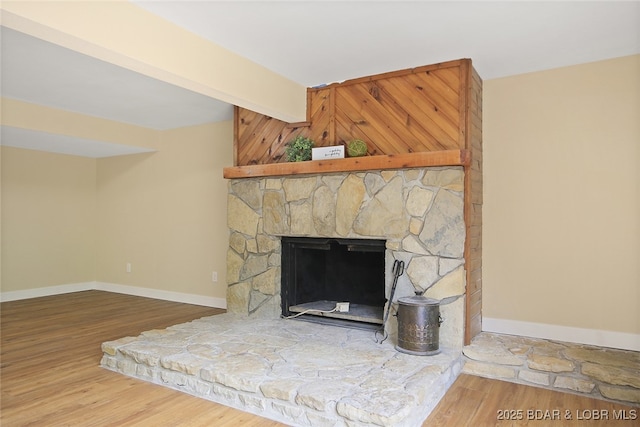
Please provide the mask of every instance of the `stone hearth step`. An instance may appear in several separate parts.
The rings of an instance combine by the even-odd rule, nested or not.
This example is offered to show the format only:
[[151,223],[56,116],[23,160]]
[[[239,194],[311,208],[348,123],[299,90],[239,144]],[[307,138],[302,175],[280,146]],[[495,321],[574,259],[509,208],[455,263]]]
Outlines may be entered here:
[[420,426],[449,388],[462,369],[461,351],[441,348],[442,352],[434,356],[414,356],[396,351],[391,340],[378,344],[373,332],[285,319],[258,319],[232,314],[221,314],[159,330],[147,331],[138,336],[103,343],[102,366],[110,370],[172,388],[215,402],[295,426]]
[[474,338],[469,346],[464,347],[463,352],[465,361],[464,373],[492,378],[587,396],[640,407],[640,352],[600,347],[589,345],[485,332],[483,332]]

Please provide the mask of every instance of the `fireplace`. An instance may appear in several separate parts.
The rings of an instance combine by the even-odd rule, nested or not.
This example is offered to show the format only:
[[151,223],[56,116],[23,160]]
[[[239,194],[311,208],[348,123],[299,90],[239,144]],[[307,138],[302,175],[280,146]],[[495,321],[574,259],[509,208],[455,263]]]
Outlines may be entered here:
[[[335,308],[335,302],[347,302],[376,308],[378,313],[371,318],[380,318],[391,293],[394,261],[403,261],[406,267],[402,276],[398,280],[394,300],[423,291],[426,297],[448,301],[440,307],[444,321],[440,330],[440,347],[462,348],[464,332],[465,274],[464,244],[465,226],[463,215],[464,197],[464,172],[462,167],[433,167],[428,168],[263,178],[250,178],[230,181],[228,203],[229,249],[227,253],[227,310],[231,313],[271,319],[299,313],[302,308],[297,305],[326,300],[328,310]],[[283,287],[288,275],[306,275],[306,279],[314,279],[325,255],[319,247],[307,249],[315,255],[300,272],[291,272],[290,261],[286,261],[288,239],[295,241],[303,238],[343,251],[343,256],[364,256],[363,244],[378,241],[374,256],[384,258],[381,265],[376,262],[375,278],[367,282],[383,279],[383,290],[359,291],[368,295],[365,300],[358,300],[360,296],[347,293],[350,286],[343,286],[332,295],[319,293],[325,285],[316,285],[302,297]],[[333,267],[324,269],[341,280],[351,274],[345,266],[338,269]],[[397,329],[396,318],[390,315],[385,326],[392,342]],[[367,323],[344,319],[359,326]],[[354,315],[351,311],[335,316]],[[375,328],[381,324],[369,323]]]
[[[282,314],[286,317],[295,316],[299,319],[362,328],[379,328],[382,323],[385,301],[385,240],[370,239],[315,238],[305,237],[282,237],[282,267],[281,290]],[[336,310],[338,302],[349,302],[348,309]]]

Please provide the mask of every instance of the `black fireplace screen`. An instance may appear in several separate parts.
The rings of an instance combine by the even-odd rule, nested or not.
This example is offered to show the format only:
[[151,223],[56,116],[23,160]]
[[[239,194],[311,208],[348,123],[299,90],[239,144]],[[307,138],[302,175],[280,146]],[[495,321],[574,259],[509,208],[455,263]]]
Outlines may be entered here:
[[[346,320],[380,324],[385,303],[385,248],[386,244],[385,240],[282,237],[282,273],[281,290],[283,315],[287,316],[311,309],[307,314]],[[332,309],[337,302],[348,302],[350,307],[349,312],[325,314],[320,312]]]

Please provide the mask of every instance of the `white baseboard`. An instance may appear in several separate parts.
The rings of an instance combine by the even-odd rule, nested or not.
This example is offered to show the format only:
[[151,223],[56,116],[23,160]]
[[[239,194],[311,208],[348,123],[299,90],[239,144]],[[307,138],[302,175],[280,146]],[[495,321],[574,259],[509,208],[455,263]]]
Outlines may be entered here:
[[56,295],[91,290],[99,290],[130,295],[184,303],[217,308],[226,309],[226,299],[183,293],[131,286],[94,281],[92,282],[69,284],[15,291],[0,292],[0,302],[5,302],[33,298]]
[[41,297],[84,291],[95,289],[95,282],[86,282],[82,283],[66,284],[46,287],[15,291],[0,292],[0,302],[4,302]]
[[111,292],[157,299],[203,306],[226,309],[226,299],[213,297],[169,291],[138,287],[102,282],[96,282],[94,290],[101,290]]
[[483,331],[545,339],[606,347],[636,351],[640,351],[640,334],[625,333],[621,332],[588,329],[547,324],[535,323],[512,320],[482,317],[482,327]]

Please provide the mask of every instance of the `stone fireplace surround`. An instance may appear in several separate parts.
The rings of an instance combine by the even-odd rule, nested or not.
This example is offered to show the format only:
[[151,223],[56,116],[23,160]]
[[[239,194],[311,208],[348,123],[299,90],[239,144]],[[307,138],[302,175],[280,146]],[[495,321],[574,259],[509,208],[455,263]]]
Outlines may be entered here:
[[[281,236],[386,239],[385,264],[385,293],[388,299],[393,278],[391,271],[394,260],[403,260],[406,266],[405,274],[399,278],[394,300],[426,289],[425,296],[441,300],[454,301],[442,305],[440,309],[444,321],[440,330],[440,346],[459,350],[463,347],[465,278],[463,253],[465,234],[463,210],[464,171],[462,167],[430,167],[424,168],[298,176],[241,179],[230,181],[228,199],[228,223],[230,230],[230,244],[227,257],[227,308],[230,313],[276,319],[281,315],[280,285],[281,275]],[[396,340],[397,328],[395,317],[391,316],[386,328],[392,340]]]

